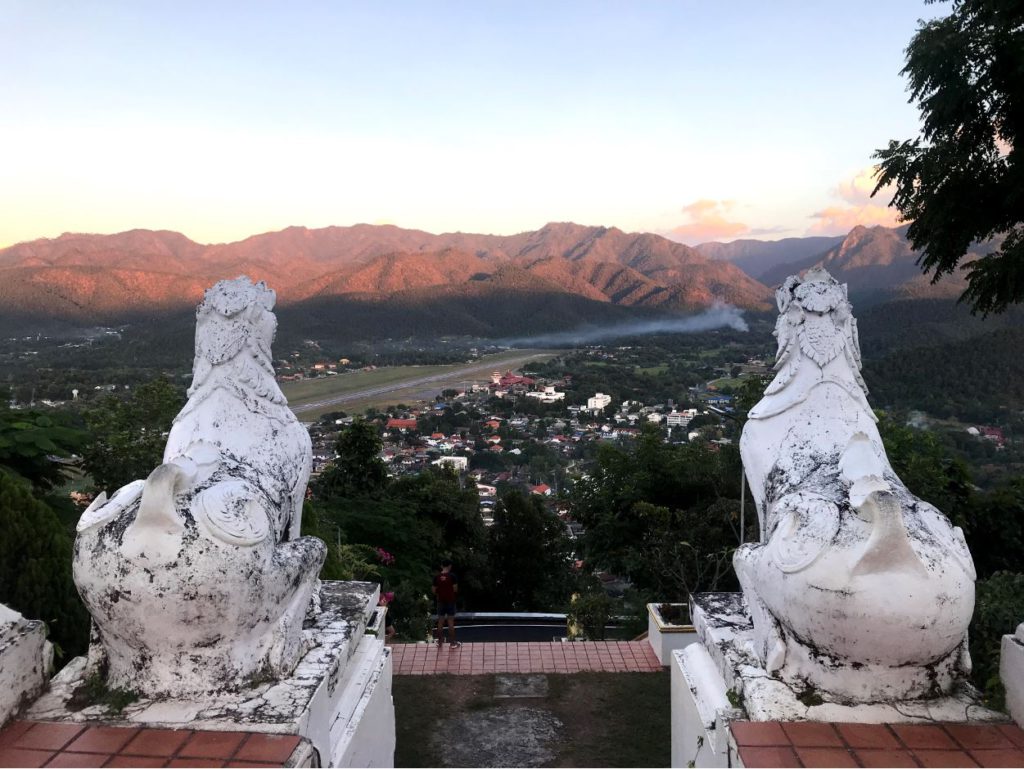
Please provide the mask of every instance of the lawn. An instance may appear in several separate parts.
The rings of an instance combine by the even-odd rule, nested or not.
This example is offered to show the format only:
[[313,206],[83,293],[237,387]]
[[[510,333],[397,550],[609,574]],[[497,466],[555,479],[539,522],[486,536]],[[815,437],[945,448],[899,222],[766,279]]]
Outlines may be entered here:
[[[477,765],[495,750],[495,741],[502,738],[484,729],[475,731],[471,724],[509,724],[508,714],[519,708],[527,717],[512,722],[545,724],[544,716],[553,716],[561,723],[554,738],[545,739],[553,759],[541,765],[561,767],[663,767],[670,763],[670,704],[668,672],[654,673],[595,673],[547,674],[548,694],[542,698],[495,699],[496,675],[460,676],[443,675],[395,676],[392,683],[397,725],[396,767],[452,766],[453,756],[466,756],[478,743],[480,759],[471,762]],[[522,742],[536,740],[538,735],[522,734]]]

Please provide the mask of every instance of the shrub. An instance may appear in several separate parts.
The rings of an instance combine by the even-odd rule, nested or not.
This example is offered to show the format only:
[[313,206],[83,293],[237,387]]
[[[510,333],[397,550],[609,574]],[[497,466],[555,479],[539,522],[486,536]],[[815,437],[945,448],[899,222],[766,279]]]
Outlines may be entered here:
[[970,646],[973,665],[973,678],[977,685],[983,690],[990,705],[1002,709],[1003,705],[1003,694],[999,674],[1000,649],[1003,635],[1013,633],[1017,625],[1024,620],[1024,573],[996,572],[989,579],[977,582],[975,611],[970,629]]
[[572,601],[568,615],[569,624],[580,627],[588,640],[604,640],[605,634],[605,627],[610,616],[612,603],[610,598],[603,592],[596,592],[577,595]]

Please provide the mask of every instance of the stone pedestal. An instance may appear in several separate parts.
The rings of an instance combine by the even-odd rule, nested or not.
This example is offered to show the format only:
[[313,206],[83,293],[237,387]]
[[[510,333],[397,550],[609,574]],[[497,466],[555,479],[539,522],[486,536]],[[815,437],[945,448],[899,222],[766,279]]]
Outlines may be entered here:
[[659,604],[647,604],[648,618],[648,641],[662,666],[668,666],[673,652],[689,646],[697,641],[696,633],[692,625],[682,625],[667,623],[663,619],[658,608]]
[[871,724],[928,722],[977,723],[1005,721],[1005,715],[984,708],[971,686],[962,685],[949,695],[925,699],[863,703],[846,703],[810,688],[800,690],[767,672],[754,652],[755,634],[748,608],[741,593],[708,593],[692,596],[691,617],[700,642],[673,653],[671,661],[672,766],[722,767],[736,765],[736,757],[731,755],[729,724],[734,720],[783,722],[810,721]]
[[1015,634],[1003,636],[1001,647],[1000,676],[1005,688],[1007,709],[1018,725],[1024,726],[1024,622],[1017,627]]
[[0,604],[0,727],[22,707],[36,697],[44,688],[52,665],[53,657],[53,647],[46,639],[46,630],[43,622],[25,619],[22,615]]
[[322,612],[302,630],[306,651],[291,676],[279,681],[254,682],[250,688],[213,697],[191,698],[139,698],[116,715],[101,703],[74,710],[73,696],[88,676],[85,657],[74,660],[52,680],[50,691],[39,699],[26,714],[29,718],[47,721],[103,722],[114,725],[143,725],[153,727],[218,731],[241,731],[299,735],[311,741],[320,766],[393,766],[395,739],[394,709],[391,694],[392,661],[383,637],[385,610],[378,608],[379,586],[372,583],[350,582],[325,582],[322,589]]

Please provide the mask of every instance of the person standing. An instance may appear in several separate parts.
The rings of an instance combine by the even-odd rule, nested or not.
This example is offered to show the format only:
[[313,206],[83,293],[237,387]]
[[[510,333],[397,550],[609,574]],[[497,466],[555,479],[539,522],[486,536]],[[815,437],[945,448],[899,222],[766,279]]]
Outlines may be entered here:
[[436,599],[437,626],[436,627],[438,648],[442,647],[444,640],[444,634],[443,627],[446,620],[449,628],[449,640],[450,648],[457,648],[462,645],[456,640],[455,626],[456,601],[458,589],[458,578],[452,570],[452,562],[446,558],[441,564],[441,571],[434,577],[432,590]]

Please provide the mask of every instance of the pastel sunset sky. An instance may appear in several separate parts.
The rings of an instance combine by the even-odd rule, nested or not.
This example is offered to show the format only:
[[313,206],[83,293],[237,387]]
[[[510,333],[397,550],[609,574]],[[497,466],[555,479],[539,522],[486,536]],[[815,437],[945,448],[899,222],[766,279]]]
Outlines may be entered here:
[[918,20],[948,13],[948,5],[909,0],[846,2],[635,0],[628,2],[211,2],[146,3],[0,0],[0,246],[66,232],[115,232],[134,228],[175,229],[202,243],[228,241],[283,227],[389,223],[436,232],[515,233],[558,220],[656,232],[687,242],[844,233],[855,224],[894,224],[886,199],[869,201],[871,153],[890,139],[916,136],[919,122],[898,72]]

